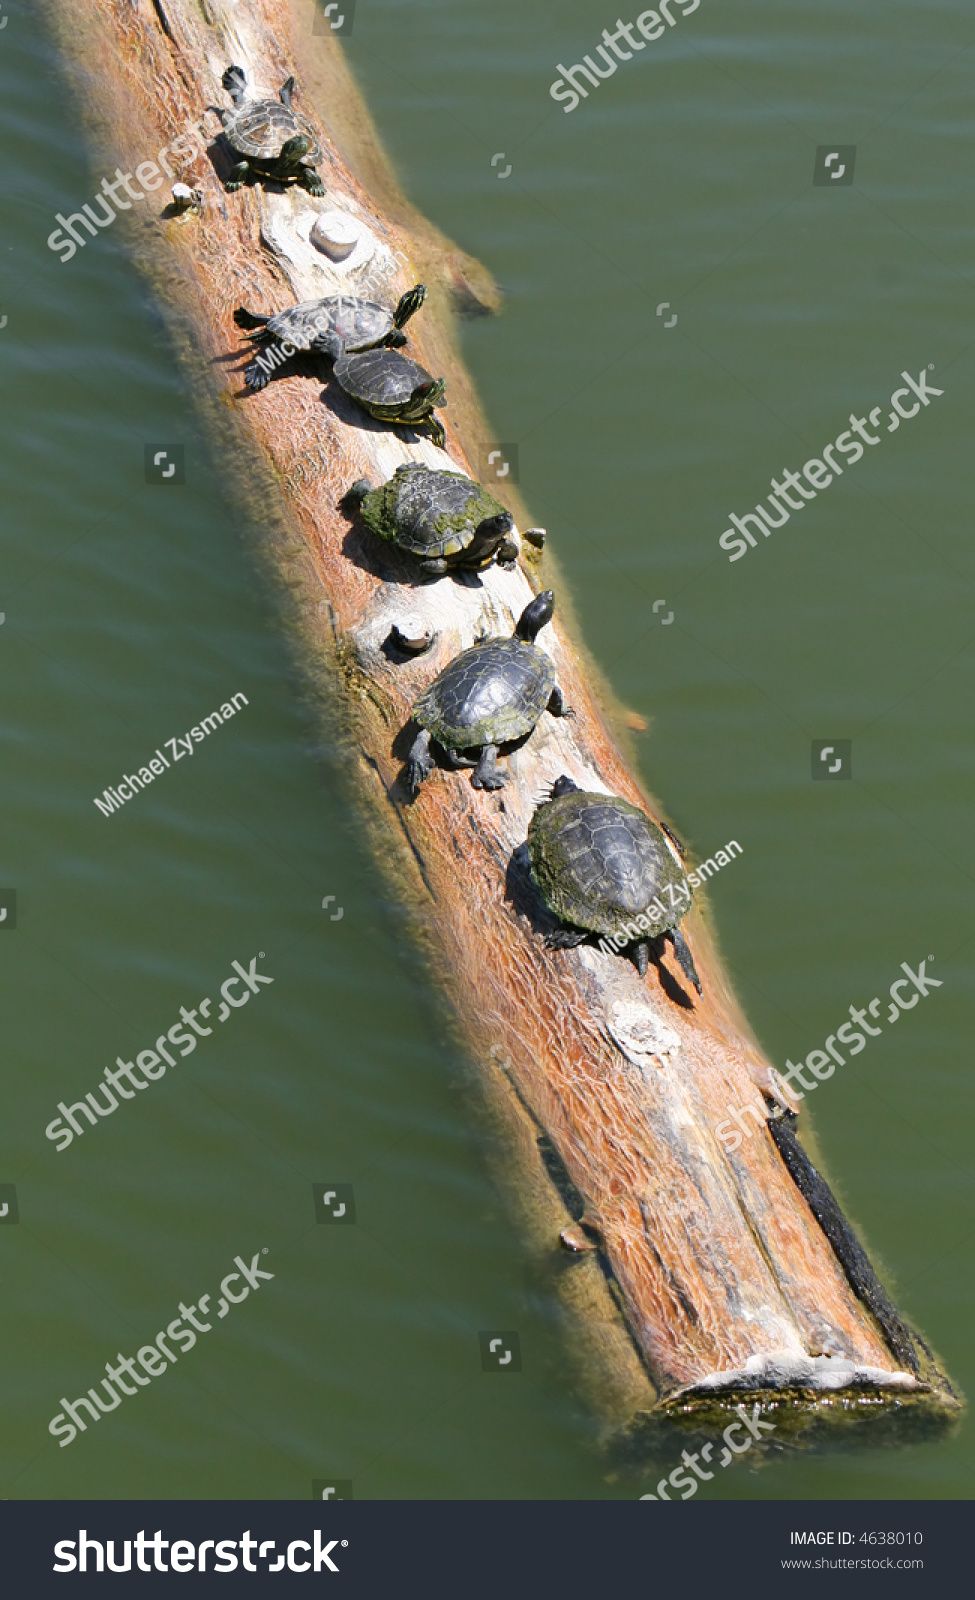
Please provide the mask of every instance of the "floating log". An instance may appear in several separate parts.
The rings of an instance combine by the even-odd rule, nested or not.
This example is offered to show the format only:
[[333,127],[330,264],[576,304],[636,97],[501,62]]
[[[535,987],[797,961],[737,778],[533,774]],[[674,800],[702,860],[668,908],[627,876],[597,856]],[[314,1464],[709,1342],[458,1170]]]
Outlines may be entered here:
[[[476,441],[491,437],[452,341],[449,307],[489,312],[497,303],[488,275],[409,209],[391,177],[337,41],[313,33],[313,6],[269,0],[52,0],[51,15],[98,148],[131,173],[163,151],[181,190],[169,205],[167,185],[134,204],[120,222],[161,298],[208,417],[262,509],[265,561],[279,577],[303,661],[342,709],[350,775],[386,874],[398,883],[476,1066],[484,1101],[499,1128],[498,1154],[524,1226],[570,1315],[570,1341],[602,1414],[631,1428],[658,1417],[705,1419],[748,1397],[785,1418],[898,1410],[943,1416],[958,1406],[928,1347],[904,1325],[793,1129],[795,1105],[753,1039],[725,979],[699,908],[683,924],[704,988],[699,999],[670,955],[642,981],[628,960],[590,946],[549,952],[542,936],[551,925],[525,870],[524,842],[535,805],[562,773],[584,788],[616,793],[661,818],[627,761],[564,603],[542,638],[576,718],[543,722],[506,761],[511,784],[500,793],[475,792],[465,775],[439,771],[412,802],[401,779],[413,699],[452,656],[486,633],[508,633],[533,592],[559,582],[539,535],[523,540],[517,569],[421,582],[415,564],[386,547],[339,504],[354,479],[384,480],[411,459],[471,473]],[[369,420],[333,382],[274,381],[256,398],[243,394],[234,307],[263,312],[342,290],[394,302],[420,278],[433,292],[408,329],[412,354],[448,383],[446,454],[415,432]],[[221,73],[234,62],[264,94],[296,76],[296,105],[320,133],[325,197],[268,183],[225,192],[232,157],[220,141]],[[715,1133],[734,1105],[755,1130],[730,1154]],[[525,509],[509,490],[507,501],[527,533]]]

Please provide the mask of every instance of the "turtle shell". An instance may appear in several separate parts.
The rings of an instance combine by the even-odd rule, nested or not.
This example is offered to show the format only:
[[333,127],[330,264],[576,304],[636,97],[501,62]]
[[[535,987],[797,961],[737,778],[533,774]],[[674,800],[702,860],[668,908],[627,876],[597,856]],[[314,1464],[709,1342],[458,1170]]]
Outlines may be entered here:
[[308,350],[323,332],[333,331],[342,339],[345,350],[351,352],[360,351],[386,337],[394,325],[393,314],[379,304],[348,295],[337,295],[301,303],[277,313],[267,322],[267,331],[279,339],[291,343],[297,350]]
[[253,162],[273,163],[280,155],[284,144],[294,136],[303,135],[310,140],[310,148],[303,160],[314,165],[322,160],[322,151],[313,128],[307,120],[277,99],[265,99],[247,103],[228,116],[224,128],[224,133],[234,150]]
[[384,348],[340,357],[333,368],[335,378],[352,397],[366,405],[377,405],[394,409],[407,404],[416,388],[433,381],[431,374],[418,363],[395,351]]
[[613,795],[575,791],[537,807],[529,826],[527,843],[532,876],[548,906],[564,922],[601,934],[633,938],[636,919],[643,913],[651,925],[644,935],[653,937],[676,927],[689,908],[688,890],[672,904],[668,886],[684,885],[684,874],[662,832],[640,809]]
[[397,469],[392,479],[366,496],[362,507],[364,519],[376,534],[422,558],[435,559],[460,555],[468,548],[481,521],[504,512],[505,508],[478,483],[462,474],[432,470],[421,463],[409,463]]
[[412,714],[415,721],[433,735],[445,748],[461,749],[501,744],[521,738],[535,727],[550,698],[556,679],[555,667],[549,656],[535,644],[517,638],[491,639],[467,649],[451,661],[415,703]]

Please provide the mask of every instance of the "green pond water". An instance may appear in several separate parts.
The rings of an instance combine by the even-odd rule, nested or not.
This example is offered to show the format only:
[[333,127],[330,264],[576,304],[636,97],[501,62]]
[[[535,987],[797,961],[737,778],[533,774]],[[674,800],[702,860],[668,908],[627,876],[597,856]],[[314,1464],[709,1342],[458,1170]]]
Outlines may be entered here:
[[[11,2],[0,35],[0,408],[0,602],[2,1106],[0,1188],[3,1497],[307,1498],[323,1480],[363,1498],[637,1498],[660,1474],[622,1468],[595,1449],[596,1423],[572,1393],[557,1314],[491,1184],[459,1057],[381,874],[362,847],[335,751],[304,707],[282,632],[156,305],[111,229],[64,264],[45,246],[55,213],[75,211],[99,185],[39,13]],[[971,5],[703,2],[566,112],[548,87],[617,26],[608,4],[360,0],[347,51],[407,192],[422,211],[493,271],[506,293],[505,316],[464,325],[463,348],[498,441],[517,445],[522,494],[551,539],[587,639],[621,699],[652,723],[639,742],[642,774],[700,856],[735,838],[743,850],[709,896],[724,956],[756,1033],[777,1063],[803,1058],[876,996],[876,1037],[806,1098],[828,1173],[898,1298],[964,1390],[971,1374],[972,698],[973,142]],[[971,1428],[965,1423],[937,1441],[746,1458],[702,1487],[699,1498],[963,1498],[973,1493]],[[102,1081],[106,1065],[149,1049],[207,996],[211,1029],[189,1056],[59,1151],[45,1127]],[[197,1347],[62,1449],[49,1420],[206,1294]],[[731,563],[718,537],[784,480],[872,411],[877,440],[777,530]],[[172,764],[115,816],[102,817],[92,800],[161,749]],[[942,987],[889,1023],[889,985],[924,959]],[[522,1372],[482,1373],[478,1330],[518,1330]],[[314,1185],[353,1185],[355,1225],[316,1223]],[[234,963],[272,979],[246,1001],[214,1023]],[[146,483],[145,448],[185,450],[185,483]],[[944,391],[891,428],[902,371]],[[270,1274],[218,1317],[238,1257]],[[189,730],[238,695],[236,715],[194,742]],[[188,737],[193,753],[175,762],[166,741]]]

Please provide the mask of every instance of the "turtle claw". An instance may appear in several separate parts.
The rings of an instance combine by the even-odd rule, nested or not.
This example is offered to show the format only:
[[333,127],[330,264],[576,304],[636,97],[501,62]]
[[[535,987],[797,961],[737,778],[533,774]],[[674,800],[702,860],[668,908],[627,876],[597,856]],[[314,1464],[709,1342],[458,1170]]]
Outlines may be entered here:
[[678,927],[667,934],[675,955],[685,975],[694,986],[700,997],[702,993],[702,986],[689,948]]

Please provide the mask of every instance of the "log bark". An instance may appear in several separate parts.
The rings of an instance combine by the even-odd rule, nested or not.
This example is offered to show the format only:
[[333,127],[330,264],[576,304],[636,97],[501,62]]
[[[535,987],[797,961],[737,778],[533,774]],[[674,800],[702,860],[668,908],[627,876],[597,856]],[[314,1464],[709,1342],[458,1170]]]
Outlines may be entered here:
[[[474,791],[465,774],[439,772],[410,804],[401,777],[412,700],[450,658],[486,632],[503,633],[555,569],[524,546],[517,570],[427,582],[338,506],[356,477],[380,482],[409,459],[471,472],[472,441],[490,437],[451,339],[448,299],[482,310],[495,302],[488,276],[409,210],[389,173],[335,39],[312,36],[313,6],[273,0],[60,0],[51,15],[101,149],[130,172],[202,119],[209,147],[173,161],[175,177],[204,193],[201,210],[167,218],[163,189],[124,218],[140,263],[163,297],[210,414],[265,507],[268,559],[285,583],[301,652],[343,704],[351,773],[377,849],[420,926],[428,954],[470,1048],[524,1223],[567,1306],[601,1409],[616,1422],[663,1414],[700,1417],[749,1396],[795,1417],[846,1409],[950,1411],[954,1395],[925,1346],[903,1325],[793,1133],[787,1092],[751,1036],[720,967],[700,908],[684,924],[704,989],[698,999],[671,957],[642,981],[628,961],[590,947],[551,952],[542,943],[548,922],[526,874],[523,846],[535,802],[563,772],[584,788],[616,792],[660,818],[626,758],[564,604],[542,637],[576,717],[571,723],[544,717],[532,737],[506,761],[511,784],[499,795]],[[257,398],[242,394],[234,307],[264,312],[343,289],[394,300],[420,277],[434,290],[408,330],[413,355],[448,381],[446,456],[414,432],[368,420],[332,382],[275,381]],[[262,92],[298,77],[297,105],[320,129],[325,199],[267,184],[228,194],[222,184],[231,163],[218,138],[222,70],[235,61]],[[308,239],[323,211],[343,212],[362,232],[354,257],[335,264]],[[436,635],[431,651],[413,658],[389,645],[391,628],[409,614]],[[744,1108],[756,1131],[730,1155],[714,1133],[731,1106]],[[600,1252],[573,1259],[559,1249],[559,1231],[582,1218]]]

